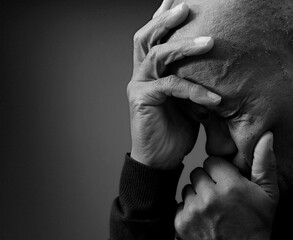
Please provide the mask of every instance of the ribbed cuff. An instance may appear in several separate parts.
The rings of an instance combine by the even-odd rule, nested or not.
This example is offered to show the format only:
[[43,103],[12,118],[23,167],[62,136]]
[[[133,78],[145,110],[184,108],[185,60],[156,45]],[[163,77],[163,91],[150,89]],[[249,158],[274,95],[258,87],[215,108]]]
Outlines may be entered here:
[[172,214],[174,208],[175,198],[178,181],[182,172],[184,166],[182,163],[177,169],[171,170],[162,170],[153,168],[142,164],[134,160],[127,153],[122,173],[120,183],[119,198],[123,214],[126,218],[147,219],[153,219],[158,218],[167,214]]

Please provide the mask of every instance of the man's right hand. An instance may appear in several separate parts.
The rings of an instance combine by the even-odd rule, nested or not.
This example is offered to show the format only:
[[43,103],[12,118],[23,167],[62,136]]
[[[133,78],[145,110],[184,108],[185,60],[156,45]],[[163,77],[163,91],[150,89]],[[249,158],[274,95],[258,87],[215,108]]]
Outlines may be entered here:
[[204,163],[202,168],[198,167],[191,172],[190,179],[192,184],[186,185],[182,192],[183,203],[179,204],[175,218],[175,227],[177,234],[177,238],[184,240],[218,239],[257,240],[270,239],[276,209],[279,199],[279,192],[276,160],[273,148],[273,134],[267,131],[259,140],[254,149],[253,162],[251,169],[251,179],[242,176],[238,169],[230,162],[225,159],[218,157],[209,157]]
[[160,8],[155,14],[153,19],[136,33],[134,37],[134,68],[132,78],[128,85],[127,90],[129,100],[132,144],[131,157],[137,161],[150,166],[161,169],[172,169],[177,167],[183,159],[192,149],[196,141],[199,127],[199,123],[193,120],[181,111],[175,98],[192,100],[194,112],[201,113],[204,108],[199,105],[208,106],[214,106],[220,103],[221,97],[209,91],[202,86],[185,80],[173,75],[162,77],[167,65],[174,61],[181,59],[187,56],[193,56],[206,53],[213,47],[213,40],[209,37],[202,37],[194,39],[188,39],[160,44],[157,43],[167,34],[169,30],[177,26],[185,20],[189,13],[189,7],[184,3],[179,5],[172,9],[169,9],[172,3],[170,0],[165,0]]

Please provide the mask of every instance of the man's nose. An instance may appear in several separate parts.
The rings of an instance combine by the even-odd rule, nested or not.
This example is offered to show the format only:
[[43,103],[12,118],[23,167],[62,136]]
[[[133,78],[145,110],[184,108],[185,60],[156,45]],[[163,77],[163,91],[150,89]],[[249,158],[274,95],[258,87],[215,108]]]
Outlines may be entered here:
[[206,133],[207,140],[206,145],[206,153],[210,156],[218,156],[226,158],[231,158],[235,156],[238,150],[236,145],[230,134],[229,128],[227,124],[224,120],[219,117],[215,115],[212,115],[204,124],[204,126]]

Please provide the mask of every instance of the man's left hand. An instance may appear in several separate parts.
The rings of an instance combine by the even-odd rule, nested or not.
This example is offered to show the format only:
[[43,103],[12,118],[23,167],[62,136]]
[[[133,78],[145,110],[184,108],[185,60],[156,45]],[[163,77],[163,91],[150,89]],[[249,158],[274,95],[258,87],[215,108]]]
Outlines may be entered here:
[[244,239],[270,239],[272,223],[274,218],[275,212],[279,197],[279,191],[277,181],[276,161],[273,150],[273,134],[269,132],[262,136],[255,147],[253,163],[250,180],[241,175],[238,169],[226,160],[216,157],[209,157],[204,163],[204,167],[195,169],[191,174],[191,185],[187,185],[182,192],[183,203],[179,204],[175,219],[175,227],[178,239],[187,240],[210,239],[235,239],[239,240]]

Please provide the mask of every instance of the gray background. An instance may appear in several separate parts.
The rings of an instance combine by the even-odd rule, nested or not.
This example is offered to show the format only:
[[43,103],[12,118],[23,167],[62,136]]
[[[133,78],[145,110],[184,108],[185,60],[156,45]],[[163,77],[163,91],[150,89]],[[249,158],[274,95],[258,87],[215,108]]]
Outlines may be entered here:
[[[87,0],[73,1],[46,1],[0,1],[0,47],[1,51],[0,86],[0,224],[0,240],[80,240],[107,239],[109,228],[109,216],[111,203],[118,193],[119,179],[125,153],[130,150],[130,140],[126,86],[131,77],[132,67],[132,35],[148,21],[161,2],[156,0],[124,1],[91,1]],[[188,175],[191,169],[200,164],[205,157],[204,146],[205,137],[202,131],[197,149],[184,161],[187,166],[180,181],[177,199],[180,200],[181,187],[188,182]]]

